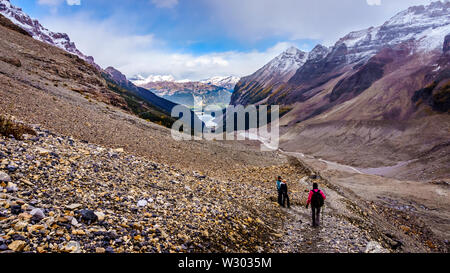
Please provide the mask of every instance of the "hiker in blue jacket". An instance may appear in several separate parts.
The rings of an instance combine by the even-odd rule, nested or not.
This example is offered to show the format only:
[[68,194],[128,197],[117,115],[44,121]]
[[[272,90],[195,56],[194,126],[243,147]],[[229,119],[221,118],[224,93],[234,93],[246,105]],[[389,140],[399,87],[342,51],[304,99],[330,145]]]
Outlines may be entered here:
[[282,204],[282,197],[281,186],[282,180],[281,176],[278,176],[278,179],[276,181],[276,185],[278,193],[278,202],[281,206]]
[[290,203],[288,195],[288,191],[287,184],[286,180],[282,180],[281,176],[279,176],[277,180],[278,199],[278,204],[279,202],[280,206],[285,207],[286,201],[287,203],[287,207],[290,208]]

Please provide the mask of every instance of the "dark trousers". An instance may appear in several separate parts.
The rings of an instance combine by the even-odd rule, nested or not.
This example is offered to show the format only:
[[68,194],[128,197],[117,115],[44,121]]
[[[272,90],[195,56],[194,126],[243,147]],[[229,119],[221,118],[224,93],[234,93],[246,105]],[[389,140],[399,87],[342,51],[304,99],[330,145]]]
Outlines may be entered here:
[[316,208],[315,207],[311,207],[312,211],[312,225],[315,226],[319,226],[320,224],[320,213],[321,209],[320,207]]
[[287,187],[286,185],[281,185],[280,190],[278,192],[278,202],[281,206],[285,207],[285,206],[287,202],[287,207],[290,208],[290,203],[288,194]]

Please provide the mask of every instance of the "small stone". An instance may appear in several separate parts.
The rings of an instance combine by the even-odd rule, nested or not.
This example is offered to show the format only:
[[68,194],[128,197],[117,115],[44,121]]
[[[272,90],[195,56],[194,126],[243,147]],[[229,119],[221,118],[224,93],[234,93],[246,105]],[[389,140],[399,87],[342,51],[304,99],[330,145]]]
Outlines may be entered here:
[[7,166],[7,170],[10,172],[14,172],[18,169],[17,165],[13,164],[11,164]]
[[81,245],[77,242],[75,241],[72,241],[68,242],[66,246],[65,246],[63,250],[66,252],[73,253],[81,253],[80,246]]
[[85,222],[91,223],[97,221],[98,219],[97,215],[91,210],[82,210],[81,212],[81,216],[82,220],[87,221]]
[[97,247],[96,249],[96,253],[105,253],[106,250],[105,249],[101,247]]
[[41,155],[48,155],[51,151],[40,147],[36,147],[36,151]]
[[72,233],[74,235],[86,235],[86,233],[82,230],[73,230]]
[[37,208],[33,209],[30,213],[32,216],[32,220],[37,221],[39,221],[46,217],[45,216],[44,211],[43,213],[42,209]]
[[7,192],[14,192],[18,191],[18,189],[17,185],[11,182],[8,183],[6,188]]
[[21,221],[19,222],[18,222],[14,225],[14,229],[17,231],[21,231],[27,227],[28,223],[26,222]]
[[11,213],[15,215],[18,215],[23,212],[23,211],[20,205],[15,205],[11,206]]
[[81,207],[83,205],[76,203],[70,205],[66,205],[66,208],[70,210],[74,210]]
[[71,221],[71,225],[76,226],[76,227],[80,226],[80,225],[76,219],[76,218],[73,217]]
[[21,240],[15,240],[17,241],[13,241],[12,243],[8,245],[8,248],[15,252],[21,252],[25,247],[26,246],[26,242]]
[[32,233],[33,232],[41,230],[45,228],[43,225],[32,225],[32,226],[28,228],[28,232]]
[[98,221],[102,222],[100,221],[104,221],[105,217],[105,214],[101,212],[95,212],[96,217],[97,215]]
[[10,182],[11,180],[10,176],[7,174],[3,172],[0,172],[0,182]]
[[106,253],[115,253],[114,249],[112,247],[108,246],[105,250]]
[[139,208],[140,207],[144,207],[147,206],[148,203],[147,200],[139,200],[137,204]]
[[18,216],[19,219],[24,220],[28,220],[32,218],[32,215],[28,213],[24,212],[22,214],[21,212]]
[[381,246],[378,242],[372,241],[368,243],[365,250],[365,253],[387,253],[388,251]]

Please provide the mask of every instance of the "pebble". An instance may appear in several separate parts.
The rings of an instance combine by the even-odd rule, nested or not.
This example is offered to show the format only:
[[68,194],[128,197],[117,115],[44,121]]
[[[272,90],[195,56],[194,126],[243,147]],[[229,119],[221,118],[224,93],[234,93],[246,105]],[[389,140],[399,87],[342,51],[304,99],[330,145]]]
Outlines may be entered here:
[[81,248],[79,243],[75,241],[69,241],[65,246],[63,250],[64,252],[75,253],[81,253]]
[[95,214],[100,222],[104,221],[105,217],[105,214],[102,212],[95,212]]
[[11,182],[10,181],[7,185],[6,189],[8,193],[14,192],[18,191],[18,189],[17,185]]
[[364,252],[367,253],[388,253],[388,251],[384,248],[377,242],[374,241],[370,241],[367,245]]
[[43,219],[44,217],[45,219],[45,215],[41,208],[36,208],[34,209],[30,212],[30,213],[32,217],[32,220],[37,221],[37,222]]
[[26,245],[26,242],[21,240],[14,240],[10,245],[9,243],[8,248],[15,252],[22,252]]
[[147,200],[139,200],[137,204],[138,207],[143,207],[147,206],[148,203]]
[[97,247],[95,251],[97,253],[105,253],[105,249],[101,247]]
[[82,220],[87,222],[90,223],[97,221],[98,219],[97,215],[93,212],[95,211],[84,209],[86,210],[81,210],[81,218]]
[[11,213],[14,215],[18,215],[23,212],[22,207],[19,205],[15,205],[11,206]]
[[1,172],[0,170],[0,182],[10,182],[11,180],[10,176],[4,172]]
[[79,208],[82,207],[82,204],[76,203],[70,205],[66,205],[66,208],[70,210],[74,210]]
[[16,171],[18,168],[18,166],[14,164],[11,164],[7,166],[7,170],[12,173]]

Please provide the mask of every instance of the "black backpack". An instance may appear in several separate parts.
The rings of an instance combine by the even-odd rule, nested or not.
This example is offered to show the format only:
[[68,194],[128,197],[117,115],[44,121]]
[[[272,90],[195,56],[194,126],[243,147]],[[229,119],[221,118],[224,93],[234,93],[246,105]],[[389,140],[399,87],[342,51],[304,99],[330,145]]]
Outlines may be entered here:
[[311,203],[312,207],[319,208],[323,206],[324,204],[324,199],[319,189],[316,193],[313,189],[313,194],[311,199]]

